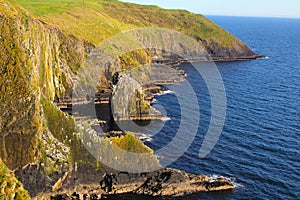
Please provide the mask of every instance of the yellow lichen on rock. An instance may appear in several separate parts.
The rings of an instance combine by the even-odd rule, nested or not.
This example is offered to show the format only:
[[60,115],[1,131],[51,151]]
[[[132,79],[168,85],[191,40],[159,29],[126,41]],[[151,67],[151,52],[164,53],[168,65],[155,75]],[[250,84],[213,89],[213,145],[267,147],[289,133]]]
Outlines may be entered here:
[[6,199],[25,200],[30,199],[30,197],[28,193],[23,187],[22,183],[19,181],[17,179],[12,171],[7,168],[7,166],[3,163],[1,159],[0,160],[0,199]]

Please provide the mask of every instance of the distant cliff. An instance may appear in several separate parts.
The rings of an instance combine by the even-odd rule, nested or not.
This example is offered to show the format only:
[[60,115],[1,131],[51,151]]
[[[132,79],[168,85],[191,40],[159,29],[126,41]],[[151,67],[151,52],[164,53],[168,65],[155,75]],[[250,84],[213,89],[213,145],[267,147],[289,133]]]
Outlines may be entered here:
[[183,10],[169,10],[160,8],[156,6],[147,6],[121,2],[114,0],[106,0],[97,1],[93,0],[81,1],[57,2],[48,1],[41,4],[36,3],[28,3],[28,1],[16,0],[33,14],[43,21],[58,27],[66,33],[70,33],[78,38],[88,41],[96,45],[116,34],[136,28],[147,27],[157,27],[166,28],[179,31],[193,38],[204,46],[213,59],[220,60],[248,59],[252,59],[258,56],[244,43],[229,33],[200,14],[196,14]]

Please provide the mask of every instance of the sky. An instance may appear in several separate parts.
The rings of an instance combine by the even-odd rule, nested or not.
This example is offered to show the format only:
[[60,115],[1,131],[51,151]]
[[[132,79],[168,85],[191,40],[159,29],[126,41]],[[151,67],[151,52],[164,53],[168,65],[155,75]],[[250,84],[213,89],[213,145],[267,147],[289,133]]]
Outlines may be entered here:
[[300,0],[121,0],[123,1],[141,4],[154,5],[158,5],[163,8],[180,9],[185,9],[195,13],[200,13],[206,15],[214,15],[237,16],[248,16],[271,17],[281,17],[296,18],[300,18]]

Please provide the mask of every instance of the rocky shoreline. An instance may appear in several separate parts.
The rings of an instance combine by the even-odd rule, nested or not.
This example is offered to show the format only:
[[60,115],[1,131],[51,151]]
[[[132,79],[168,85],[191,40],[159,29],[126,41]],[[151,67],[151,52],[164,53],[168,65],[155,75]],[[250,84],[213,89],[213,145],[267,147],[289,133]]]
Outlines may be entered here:
[[[180,170],[166,168],[153,172],[137,174],[132,174],[125,172],[119,172],[109,169],[102,169],[104,172],[97,172],[90,174],[85,172],[91,169],[82,167],[80,173],[71,171],[67,171],[63,176],[59,176],[55,179],[50,179],[43,171],[40,165],[32,164],[16,170],[15,173],[21,180],[30,193],[35,195],[31,196],[36,200],[45,199],[61,200],[74,199],[110,199],[112,198],[123,199],[122,195],[130,196],[153,199],[153,198],[164,197],[172,198],[178,196],[184,196],[195,193],[202,192],[226,190],[231,190],[236,188],[229,178],[221,177],[216,178],[203,175],[190,174]],[[172,84],[185,80],[184,72],[176,69],[174,62],[171,67],[161,68],[164,64],[154,65],[154,73],[160,76],[153,76],[150,82],[141,86],[146,90],[146,101],[152,102],[155,94],[163,93],[166,89],[161,85]],[[160,120],[166,117],[158,113],[154,113],[154,116],[146,115],[137,117],[136,120]],[[103,137],[109,138],[114,137],[124,137],[124,131],[108,131]],[[32,173],[37,180],[32,179]],[[98,124],[99,119],[95,119]],[[40,188],[46,188],[43,190]]]
[[153,63],[166,64],[164,65],[173,66],[177,66],[183,63],[203,62],[230,62],[239,61],[254,60],[259,59],[266,58],[266,56],[258,54],[253,53],[249,53],[249,55],[230,55],[232,56],[224,55],[211,55],[207,57],[203,57],[203,56],[199,58],[198,57],[197,55],[194,55],[187,59],[179,58],[176,56],[173,57],[172,55],[163,55],[163,57],[168,57],[166,58],[153,60]]
[[267,57],[262,55],[256,54],[252,56],[238,57],[221,57],[217,58],[219,57],[214,57],[213,60],[215,62],[229,62],[240,61],[253,60],[265,58]]
[[62,189],[53,193],[45,193],[34,198],[37,199],[51,199],[55,200],[74,199],[109,199],[115,197],[119,197],[119,200],[121,195],[133,195],[138,198],[141,197],[151,198],[160,197],[165,197],[172,198],[180,196],[184,196],[195,193],[202,192],[227,190],[231,190],[235,188],[234,184],[232,183],[230,179],[223,177],[210,177],[203,175],[190,174],[176,169],[165,168],[154,172],[137,174],[130,174],[125,172],[121,172],[108,174],[104,174],[103,178],[99,182],[99,184],[79,185]]
[[[235,188],[235,186],[229,178],[222,177],[211,177],[204,175],[200,175],[190,174],[180,170],[165,168],[154,172],[137,174],[132,174],[125,172],[120,172],[104,173],[100,176],[96,176],[86,175],[85,179],[90,179],[92,183],[88,184],[77,183],[64,184],[65,180],[58,184],[59,188],[53,192],[43,193],[36,196],[35,199],[53,199],[57,200],[64,199],[109,199],[113,198],[122,199],[121,195],[132,196],[143,199],[144,197],[148,198],[167,197],[172,198],[178,196],[184,196],[195,193],[202,192],[226,190],[231,190]],[[152,64],[154,77],[150,75],[150,81],[147,83],[142,85],[145,91],[145,101],[153,102],[155,94],[163,93],[166,89],[162,85],[172,84],[186,80],[185,77],[185,72],[182,70],[177,70],[176,67],[181,63],[188,62],[185,60],[178,60],[180,61],[166,63],[165,61],[160,61],[160,64]],[[132,117],[131,120],[160,120],[166,117],[159,113],[155,113],[152,115],[147,115]],[[126,134],[122,131],[115,131],[108,131],[104,137],[122,137]],[[254,59],[260,58],[264,56],[257,55],[256,57],[250,57]],[[75,173],[71,175],[76,179],[79,179]],[[188,61],[191,62],[200,62],[198,60]],[[224,59],[218,61],[230,61]],[[57,185],[57,183],[52,183],[53,185]],[[249,60],[250,58],[245,58],[245,59]]]

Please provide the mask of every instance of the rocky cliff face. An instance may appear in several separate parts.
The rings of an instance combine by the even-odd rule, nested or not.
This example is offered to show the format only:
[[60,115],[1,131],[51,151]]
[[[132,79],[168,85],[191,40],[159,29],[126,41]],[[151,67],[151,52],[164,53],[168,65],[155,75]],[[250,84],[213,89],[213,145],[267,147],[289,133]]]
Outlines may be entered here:
[[[8,166],[13,169],[37,160],[39,156],[39,140],[44,132],[49,130],[50,126],[47,125],[45,108],[42,103],[43,100],[49,102],[53,101],[56,94],[62,97],[71,86],[72,69],[79,65],[84,56],[84,46],[80,41],[74,42],[74,46],[64,44],[68,43],[72,43],[72,39],[68,38],[56,29],[45,25],[40,21],[30,18],[23,13],[25,11],[16,9],[11,4],[3,3],[0,14],[0,33],[1,37],[0,42],[1,53],[0,67],[1,71],[0,86],[1,95],[0,99],[1,103],[0,107],[1,111],[0,125],[1,133],[0,141],[1,145],[0,155]],[[70,59],[66,54],[69,50],[73,50],[73,59]]]
[[[0,156],[10,169],[21,168],[30,163],[37,163],[40,168],[39,173],[51,176],[53,180],[47,182],[50,184],[65,172],[72,168],[74,148],[70,147],[76,143],[75,139],[73,143],[66,143],[70,139],[74,139],[73,133],[75,132],[74,121],[71,117],[63,113],[52,103],[55,97],[62,99],[66,96],[70,96],[72,85],[72,78],[83,60],[86,49],[84,43],[71,36],[66,36],[56,29],[28,16],[24,10],[10,2],[1,2],[0,6],[0,72],[0,83],[1,101],[0,108],[1,112],[0,117],[0,143],[1,145]],[[34,186],[38,189],[31,191],[31,195],[36,195],[36,192],[41,192],[47,187],[52,187],[44,183],[43,188],[28,179],[25,186],[26,188]],[[20,178],[23,180],[24,173],[20,173]]]
[[[0,156],[11,169],[19,168],[17,171],[30,193],[34,196],[41,192],[49,191],[58,178],[68,171],[77,170],[79,174],[83,171],[92,169],[96,171],[105,167],[96,160],[86,149],[76,134],[74,119],[61,111],[52,103],[56,98],[63,99],[71,95],[72,81],[86,54],[89,50],[90,46],[71,36],[65,35],[58,30],[26,15],[23,10],[17,9],[6,2],[5,7],[1,7],[0,18],[0,46],[1,50],[0,71],[1,112],[0,125],[0,141],[1,147]],[[135,141],[134,146],[144,145],[136,139],[130,141]],[[25,176],[29,174],[34,174],[38,173],[37,177]],[[99,179],[104,173],[99,173]],[[37,163],[32,166],[28,163]],[[110,141],[104,141],[109,145]],[[105,171],[110,171],[107,167]],[[50,178],[45,177],[47,174]]]
[[28,193],[23,187],[22,183],[19,181],[17,179],[12,171],[3,163],[1,159],[0,160],[0,198],[3,199],[8,199],[25,200],[30,199],[30,197]]

